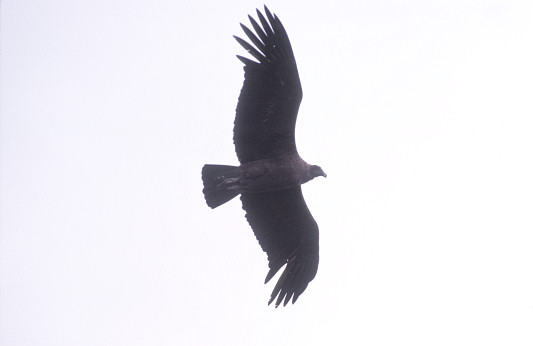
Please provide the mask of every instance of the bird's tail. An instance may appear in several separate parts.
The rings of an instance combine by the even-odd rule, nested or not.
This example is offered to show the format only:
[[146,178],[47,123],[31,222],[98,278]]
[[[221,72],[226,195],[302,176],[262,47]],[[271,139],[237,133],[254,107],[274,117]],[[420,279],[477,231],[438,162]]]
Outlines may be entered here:
[[208,206],[212,208],[215,208],[227,202],[239,194],[239,192],[227,185],[233,180],[237,181],[238,177],[240,173],[239,168],[235,166],[205,164],[202,169],[202,178],[204,187],[203,190],[204,196]]

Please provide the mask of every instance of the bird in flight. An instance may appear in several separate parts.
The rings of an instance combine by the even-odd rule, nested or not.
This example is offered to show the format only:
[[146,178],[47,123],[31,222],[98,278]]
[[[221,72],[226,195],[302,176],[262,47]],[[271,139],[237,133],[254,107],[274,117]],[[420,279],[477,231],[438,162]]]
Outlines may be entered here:
[[295,126],[299,107],[302,97],[302,90],[295,60],[288,36],[279,18],[265,6],[264,15],[257,9],[259,22],[248,16],[255,33],[241,23],[242,29],[253,45],[235,35],[236,40],[256,61],[240,56],[236,57],[244,63],[244,82],[237,105],[233,139],[240,166],[205,164],[202,169],[203,191],[208,207],[216,208],[240,194],[246,218],[262,248],[268,255],[269,268],[265,284],[285,265],[286,266],[271,294],[269,305],[275,300],[276,308],[283,302],[284,307],[291,299],[293,304],[316,276],[319,260],[319,229],[304,200],[301,185],[319,176],[327,177],[319,166],[306,163],[298,154],[295,141]]

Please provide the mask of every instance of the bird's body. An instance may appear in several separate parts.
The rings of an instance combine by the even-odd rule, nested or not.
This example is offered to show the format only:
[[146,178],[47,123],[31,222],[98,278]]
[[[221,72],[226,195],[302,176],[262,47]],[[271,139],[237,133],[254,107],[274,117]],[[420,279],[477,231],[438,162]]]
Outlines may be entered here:
[[280,158],[259,160],[244,163],[228,171],[226,177],[223,173],[219,176],[216,188],[221,189],[233,190],[239,193],[256,193],[281,190],[302,185],[313,178],[311,170],[313,166],[309,165],[297,155],[288,155]]
[[327,176],[319,166],[307,164],[297,153],[295,139],[295,125],[302,94],[296,63],[287,34],[277,16],[273,15],[265,6],[266,18],[257,10],[260,24],[248,16],[257,35],[241,24],[245,33],[256,48],[240,38],[234,37],[258,62],[237,56],[245,65],[245,81],[240,95],[236,113],[234,132],[234,142],[240,166],[217,165],[205,164],[202,170],[203,190],[207,204],[214,209],[240,194],[246,216],[261,246],[268,256],[270,270],[264,282],[269,281],[282,266],[287,265],[272,293],[269,304],[277,297],[276,306],[283,302],[285,306],[292,297],[293,304],[314,277],[318,268],[318,227],[303,199],[301,185],[318,176]]

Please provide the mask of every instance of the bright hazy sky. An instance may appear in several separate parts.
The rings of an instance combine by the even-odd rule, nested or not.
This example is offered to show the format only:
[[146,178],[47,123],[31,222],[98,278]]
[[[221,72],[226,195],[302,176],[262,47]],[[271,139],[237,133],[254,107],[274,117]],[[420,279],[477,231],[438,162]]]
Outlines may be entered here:
[[270,1],[267,6],[281,18],[290,36],[305,93],[297,126],[297,146],[305,161],[323,166],[329,178],[313,180],[303,188],[306,201],[320,227],[321,260],[317,276],[295,305],[276,309],[266,304],[277,277],[266,286],[267,261],[246,221],[238,198],[213,211],[203,201],[200,171],[204,163],[237,164],[232,139],[233,115],[243,79],[242,65],[234,56],[245,53],[231,35],[245,36],[238,26],[263,3],[251,1],[48,1],[1,1],[0,54],[1,129],[0,344],[4,346],[163,345],[502,345],[533,345],[533,1],[407,1]]

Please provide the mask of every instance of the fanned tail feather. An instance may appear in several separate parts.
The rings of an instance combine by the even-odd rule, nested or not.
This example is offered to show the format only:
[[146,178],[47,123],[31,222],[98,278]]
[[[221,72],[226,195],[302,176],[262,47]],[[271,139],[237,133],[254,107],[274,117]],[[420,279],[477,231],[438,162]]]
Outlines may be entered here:
[[202,169],[202,178],[204,187],[203,192],[207,205],[213,209],[229,201],[239,194],[239,192],[232,190],[228,190],[220,187],[220,183],[224,182],[224,179],[238,177],[239,171],[237,166],[205,164]]

